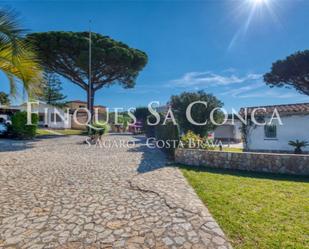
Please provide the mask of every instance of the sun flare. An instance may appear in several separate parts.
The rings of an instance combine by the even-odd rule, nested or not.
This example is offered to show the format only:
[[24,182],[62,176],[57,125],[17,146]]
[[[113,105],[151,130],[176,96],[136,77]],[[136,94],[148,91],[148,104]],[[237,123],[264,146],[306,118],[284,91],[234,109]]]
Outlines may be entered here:
[[260,4],[264,2],[264,0],[250,0],[255,3]]
[[233,13],[238,17],[242,17],[242,23],[238,30],[237,30],[229,44],[228,49],[231,49],[234,45],[240,38],[245,36],[250,27],[255,23],[268,20],[272,20],[276,25],[280,25],[280,21],[276,14],[276,10],[278,7],[278,0],[245,0],[241,1],[234,1],[238,3],[235,7],[235,11]]
[[252,4],[256,6],[267,5],[268,5],[269,0],[249,0],[251,3]]

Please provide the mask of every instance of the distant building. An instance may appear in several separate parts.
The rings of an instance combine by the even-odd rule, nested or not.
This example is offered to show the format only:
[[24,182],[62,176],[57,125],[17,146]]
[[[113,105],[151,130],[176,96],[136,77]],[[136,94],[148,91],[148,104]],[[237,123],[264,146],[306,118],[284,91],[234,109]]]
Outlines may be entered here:
[[[309,103],[303,103],[299,104],[274,105],[268,106],[261,106],[245,108],[241,108],[240,114],[250,116],[255,109],[255,116],[259,123],[266,122],[268,124],[276,108],[278,112],[283,125],[280,125],[278,120],[275,118],[271,124],[261,125],[252,125],[247,137],[247,146],[246,150],[250,151],[281,152],[291,152],[295,149],[287,143],[292,140],[304,140],[309,142]],[[305,147],[302,151],[309,152],[309,147]]]
[[[39,120],[38,125],[41,127],[56,129],[67,129],[71,128],[71,115],[61,108],[50,105],[43,102],[39,101],[39,104],[31,104],[31,111],[38,113]],[[2,122],[11,120],[11,116],[15,113],[19,111],[27,111],[27,103],[17,106],[0,106],[0,121]]]
[[[71,115],[64,110],[60,108],[47,104],[43,102],[39,101],[39,104],[32,104],[31,107],[31,111],[34,112],[38,112],[39,120],[38,126],[42,127],[56,129],[70,129],[71,127]],[[25,103],[21,105],[14,108],[18,108],[21,111],[27,111],[27,103]]]
[[[81,108],[87,108],[87,102],[79,100],[72,100],[74,101],[70,101],[66,102],[66,106],[71,109],[75,110]],[[98,109],[99,113],[103,113],[106,112],[106,107],[101,105],[94,105],[94,108]]]
[[242,139],[241,128],[242,125],[240,120],[238,118],[234,117],[234,122],[233,120],[230,116],[225,123],[216,127],[216,128],[214,131],[214,138],[215,140],[219,140],[223,142],[227,142],[240,143]]
[[[88,114],[85,109],[84,111],[83,109],[87,108],[87,102],[79,100],[74,100],[66,103],[66,107],[70,109],[70,112],[72,115],[71,125],[73,129],[85,129],[88,127],[84,124],[86,124],[88,119]],[[101,105],[96,105],[95,104],[94,109],[96,109],[98,113],[98,119],[103,121],[106,117],[106,107]],[[76,113],[76,118],[77,122],[75,122],[73,114]]]

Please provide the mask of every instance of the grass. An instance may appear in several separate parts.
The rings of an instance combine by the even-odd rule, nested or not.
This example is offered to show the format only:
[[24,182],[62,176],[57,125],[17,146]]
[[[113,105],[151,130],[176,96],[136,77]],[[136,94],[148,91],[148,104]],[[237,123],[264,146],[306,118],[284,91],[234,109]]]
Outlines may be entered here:
[[[57,130],[54,130],[55,132],[60,134],[63,135],[83,135],[87,133],[87,132],[83,130],[67,129],[59,130],[61,129]],[[55,135],[56,137],[56,134],[54,134],[45,129],[37,129],[37,134],[38,136],[49,135]]]
[[[243,149],[241,148],[233,148],[223,147],[223,151],[226,152],[240,152],[238,153],[243,152]],[[219,151],[219,148],[214,149],[217,151]]]
[[290,248],[292,249],[309,248],[309,183],[308,178],[283,176],[278,175],[254,173],[226,170],[216,170],[204,167],[194,168],[185,166],[181,166],[181,170],[198,195],[208,208],[230,240],[234,248],[250,249],[253,248],[263,249],[278,248]]
[[63,130],[59,130],[59,132],[57,129],[57,133],[58,132],[64,135],[83,135],[87,134],[87,131],[83,130],[67,129]]
[[37,129],[36,133],[38,137],[39,136],[48,135],[53,135],[51,133],[44,129]]

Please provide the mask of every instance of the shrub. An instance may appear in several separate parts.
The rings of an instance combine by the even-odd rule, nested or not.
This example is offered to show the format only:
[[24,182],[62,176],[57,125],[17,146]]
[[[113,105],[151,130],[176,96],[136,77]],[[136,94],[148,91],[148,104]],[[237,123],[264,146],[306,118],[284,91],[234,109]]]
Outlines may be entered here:
[[[114,119],[116,119],[115,115],[117,114],[114,112],[113,113],[109,113],[108,118],[108,122],[111,126],[118,126],[118,125],[116,125],[116,121],[119,125],[119,128],[120,127],[124,128],[124,130],[127,130],[130,122],[131,124],[133,120],[132,119],[128,114],[124,112],[122,113],[118,113],[117,116],[117,121]],[[103,119],[105,120],[107,119]],[[104,122],[106,121],[102,121]]]
[[27,125],[27,112],[23,111],[24,112],[18,112],[14,114],[12,118],[12,122],[11,131],[13,136],[20,139],[31,139],[35,137],[38,123],[38,115],[36,114],[32,114],[31,118],[32,122],[32,125]]
[[100,124],[96,123],[91,126],[95,128],[91,128],[90,126],[90,135],[96,135],[101,136],[107,133],[108,133],[109,129],[109,125],[107,124]]
[[161,140],[164,145],[163,149],[169,154],[169,155],[174,156],[175,149],[178,147],[179,139],[179,129],[177,125],[175,125],[171,122],[168,122],[164,125],[162,124],[155,126],[155,137],[157,141],[160,140]]
[[295,154],[302,154],[302,148],[305,147],[309,146],[309,143],[306,141],[302,141],[297,140],[293,141],[289,141],[288,145],[289,143],[289,145],[294,147],[295,148],[294,151]]
[[214,148],[212,140],[208,139],[207,137],[203,138],[191,131],[188,131],[186,134],[181,137],[180,142],[180,146],[184,148],[196,149],[200,149],[213,150]]
[[202,138],[198,135],[197,135],[193,132],[192,131],[188,131],[185,135],[182,136],[180,140],[181,142],[181,146],[183,146],[185,148],[200,148],[203,142]]
[[[147,120],[151,123],[155,123],[156,121],[156,117],[152,115],[148,115],[150,116],[147,116],[145,124],[145,133],[147,137],[155,137],[155,134],[156,126],[152,125],[148,125]],[[158,114],[160,115],[160,121],[162,122],[163,118],[164,119],[162,114]]]

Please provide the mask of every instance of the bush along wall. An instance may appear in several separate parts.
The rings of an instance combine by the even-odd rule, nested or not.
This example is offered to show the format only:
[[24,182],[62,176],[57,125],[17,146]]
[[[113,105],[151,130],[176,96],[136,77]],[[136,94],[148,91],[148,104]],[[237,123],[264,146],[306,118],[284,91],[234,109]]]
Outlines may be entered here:
[[155,131],[156,133],[156,128],[157,126],[162,124],[162,122],[165,118],[163,114],[161,113],[159,113],[160,119],[160,123],[157,125],[149,125],[148,122],[151,124],[155,124],[157,122],[157,118],[155,116],[151,115],[147,116],[144,126],[146,127],[144,128],[146,137],[151,138],[156,136]]
[[156,126],[155,127],[155,137],[159,146],[163,148],[170,156],[174,157],[175,151],[178,146],[179,142],[179,128],[178,126],[173,124],[173,122],[169,121],[171,122],[166,122],[166,124],[160,124]]
[[36,114],[32,114],[31,119],[32,119],[32,123],[31,125],[27,125],[27,112],[23,111],[24,112],[18,112],[13,115],[12,119],[12,123],[11,130],[13,137],[20,139],[31,139],[35,137],[36,135],[37,128],[38,124],[38,115]]
[[151,137],[155,137],[155,130],[156,126],[150,125],[148,125],[147,121],[148,119],[150,123],[154,123],[156,122],[156,118],[152,115],[148,115],[145,124],[145,129],[144,127],[146,137],[151,138]]

